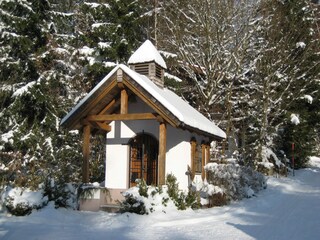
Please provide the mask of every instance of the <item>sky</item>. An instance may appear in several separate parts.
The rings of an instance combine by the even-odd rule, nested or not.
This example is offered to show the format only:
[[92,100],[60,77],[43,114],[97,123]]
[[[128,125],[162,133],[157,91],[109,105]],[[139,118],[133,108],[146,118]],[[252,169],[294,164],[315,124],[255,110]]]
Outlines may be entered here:
[[4,213],[0,213],[0,239],[26,239],[75,239],[79,240],[90,239],[176,239],[269,239],[288,239],[292,240],[299,239],[320,239],[320,158],[312,157],[308,168],[295,171],[295,177],[291,174],[287,177],[268,177],[268,188],[261,191],[254,197],[237,202],[233,202],[226,206],[207,209],[179,211],[172,208],[164,208],[160,211],[148,215],[120,214],[101,212],[84,212],[65,209],[55,209],[52,204],[38,211],[34,211],[31,215],[23,217],[17,217]]

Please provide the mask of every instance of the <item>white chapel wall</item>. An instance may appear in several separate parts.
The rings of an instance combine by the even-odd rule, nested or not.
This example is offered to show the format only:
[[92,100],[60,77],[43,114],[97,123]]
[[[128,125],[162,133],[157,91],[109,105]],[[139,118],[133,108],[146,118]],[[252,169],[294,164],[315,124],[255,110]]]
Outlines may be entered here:
[[[116,189],[124,189],[128,188],[129,180],[129,149],[128,142],[138,134],[144,132],[150,134],[159,140],[159,123],[155,120],[141,120],[139,121],[115,121],[111,123],[111,130],[107,135],[106,160],[106,176],[105,183],[107,188]],[[199,144],[203,141],[209,140],[196,134],[185,130],[175,128],[167,124],[167,142],[166,165],[166,174],[171,173],[175,175],[181,189],[187,189],[189,182],[186,173],[188,169],[188,165],[191,166],[191,148],[190,141],[193,136]],[[152,112],[151,108],[137,98],[137,101],[133,103],[129,103],[129,113],[139,113]]]

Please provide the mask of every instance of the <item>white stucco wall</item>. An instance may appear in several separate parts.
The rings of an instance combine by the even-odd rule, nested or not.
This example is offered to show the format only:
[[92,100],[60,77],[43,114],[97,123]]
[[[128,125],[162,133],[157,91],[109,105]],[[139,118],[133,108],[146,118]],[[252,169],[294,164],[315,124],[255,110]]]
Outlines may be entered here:
[[166,166],[166,174],[172,173],[176,177],[178,182],[181,189],[187,189],[188,185],[188,177],[186,173],[188,169],[188,165],[191,166],[191,148],[190,141],[191,137],[190,132],[168,126],[167,129],[167,143]]
[[[129,148],[128,143],[130,139],[143,132],[153,135],[159,141],[159,123],[155,120],[144,120],[142,121],[116,121],[111,123],[112,130],[107,135],[106,160],[106,179],[105,183],[107,188],[111,188],[124,189],[128,188],[129,182]],[[171,173],[175,175],[181,189],[187,189],[188,185],[188,176],[185,174],[188,168],[188,165],[191,166],[191,148],[190,141],[193,136],[200,144],[202,140],[207,141],[209,140],[188,131],[174,128],[168,124],[167,129],[167,142],[166,165],[166,174]],[[145,103],[138,99],[135,103],[129,103],[129,113],[132,113],[153,112]]]
[[[199,145],[203,141],[207,142],[208,138],[190,132],[185,130],[178,129],[168,126],[167,131],[167,143],[166,166],[166,174],[173,173],[176,177],[179,184],[179,188],[185,190],[187,189],[189,184],[188,177],[186,174],[189,165],[191,168],[191,147],[190,140],[194,137]],[[196,174],[194,181],[201,181],[201,174]]]
[[128,185],[127,183],[128,181],[128,146],[124,145],[116,144],[114,145],[107,145],[106,156],[106,174],[105,187],[109,188],[122,189],[126,189]]

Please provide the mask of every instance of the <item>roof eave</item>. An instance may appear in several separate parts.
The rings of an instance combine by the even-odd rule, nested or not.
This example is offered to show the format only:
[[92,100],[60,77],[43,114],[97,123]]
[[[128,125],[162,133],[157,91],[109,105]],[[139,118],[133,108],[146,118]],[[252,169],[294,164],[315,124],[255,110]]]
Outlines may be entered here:
[[222,137],[206,131],[190,126],[183,123],[181,123],[180,126],[181,129],[185,129],[191,132],[194,132],[198,134],[209,138],[211,142],[212,141],[221,141],[225,139],[225,138]]

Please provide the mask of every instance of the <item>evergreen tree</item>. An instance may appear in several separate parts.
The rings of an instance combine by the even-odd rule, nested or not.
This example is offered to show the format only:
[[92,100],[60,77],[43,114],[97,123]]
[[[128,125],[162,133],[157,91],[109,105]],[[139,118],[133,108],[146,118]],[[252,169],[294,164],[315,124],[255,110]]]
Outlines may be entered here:
[[[6,57],[1,63],[1,132],[1,154],[3,162],[7,170],[3,176],[4,180],[23,186],[37,188],[39,184],[44,182],[49,178],[55,178],[63,180],[66,176],[71,179],[78,179],[79,170],[77,171],[79,152],[72,134],[65,135],[60,132],[59,125],[60,118],[65,114],[64,105],[71,106],[68,91],[69,86],[67,73],[70,68],[67,63],[59,59],[66,52],[54,42],[54,31],[52,31],[51,7],[49,1],[1,1],[2,15],[1,19],[6,33],[1,35],[2,49]],[[69,152],[68,145],[72,146],[73,151],[66,160],[70,164],[66,164],[59,158],[65,155],[65,151]]]
[[[64,184],[68,182],[79,182],[81,174],[81,137],[78,131],[65,131],[59,127],[61,118],[106,74],[116,62],[125,62],[131,51],[144,37],[142,33],[144,30],[140,13],[141,8],[137,1],[128,1],[124,2],[112,1],[89,2],[78,0],[61,1],[53,0],[0,1],[0,21],[1,31],[0,40],[1,44],[0,79],[0,131],[1,185],[9,184],[27,187],[37,188],[40,183],[45,183],[55,191],[63,191]],[[91,165],[92,175],[91,181],[104,181],[104,136],[93,136]],[[60,196],[50,193],[51,198]],[[53,181],[56,186],[51,186]]]

